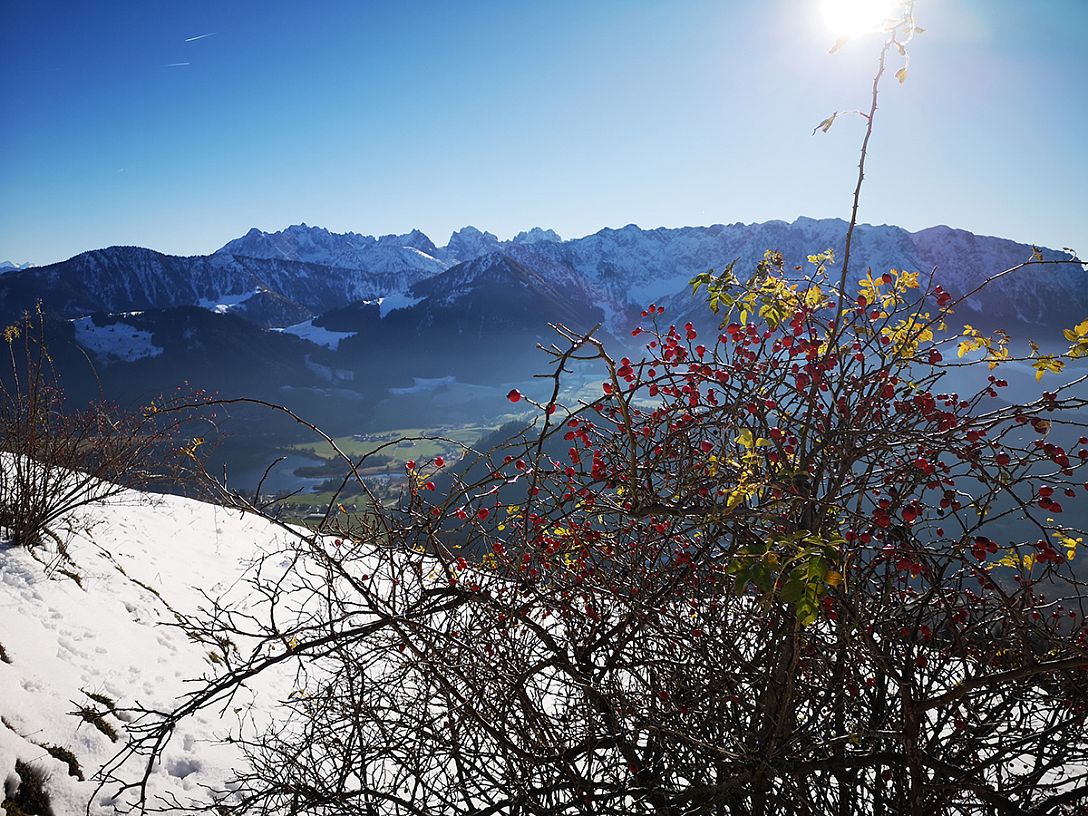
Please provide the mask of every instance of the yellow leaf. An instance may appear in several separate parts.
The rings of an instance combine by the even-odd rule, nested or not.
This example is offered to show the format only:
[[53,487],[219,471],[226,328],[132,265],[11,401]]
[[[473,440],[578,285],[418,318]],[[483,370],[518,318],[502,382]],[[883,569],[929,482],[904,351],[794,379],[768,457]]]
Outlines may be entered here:
[[1065,362],[1052,355],[1045,355],[1037,359],[1032,363],[1032,367],[1036,370],[1036,380],[1040,382],[1045,372],[1049,371],[1055,373],[1060,373],[1064,368]]
[[901,85],[904,83],[907,77],[907,71],[906,67],[904,67],[899,69],[896,73],[896,77]]

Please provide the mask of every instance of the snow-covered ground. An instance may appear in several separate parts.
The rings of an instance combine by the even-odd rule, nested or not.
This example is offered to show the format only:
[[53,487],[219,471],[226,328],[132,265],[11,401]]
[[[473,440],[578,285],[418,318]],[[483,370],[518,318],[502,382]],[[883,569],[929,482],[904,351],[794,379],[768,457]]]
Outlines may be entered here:
[[244,303],[252,297],[261,293],[262,289],[258,289],[237,294],[233,294],[221,295],[214,299],[202,298],[198,300],[197,305],[202,308],[212,311],[218,314],[226,314],[236,307]]
[[[235,583],[248,559],[285,537],[266,521],[188,499],[127,492],[70,520],[67,545],[71,560],[50,568],[26,550],[0,544],[0,642],[4,659],[0,664],[0,780],[10,793],[18,783],[15,767],[17,759],[44,772],[56,816],[82,814],[90,801],[90,814],[111,814],[118,809],[92,777],[123,746],[125,706],[168,709],[187,688],[185,681],[216,671],[206,649],[169,624],[175,620],[173,612],[192,613],[202,604],[202,591],[215,596]],[[221,720],[216,710],[182,722],[151,778],[151,795],[176,797],[183,801],[200,793],[205,784],[221,789],[240,759],[233,748],[216,740],[239,726],[230,711]],[[262,679],[261,691],[247,690],[254,698],[233,701],[233,708],[290,693],[274,678]],[[69,765],[57,758],[57,748],[70,750],[85,780],[70,775]],[[117,742],[103,731],[116,731]],[[97,724],[79,715],[86,711]],[[45,560],[56,553],[40,552]]]
[[314,325],[312,318],[308,320],[285,328],[273,330],[294,335],[309,342],[335,350],[339,347],[340,342],[344,339],[355,336],[356,332],[339,332],[330,330],[323,327]]
[[103,326],[97,325],[92,315],[72,320],[76,341],[84,348],[91,352],[100,363],[105,364],[122,361],[129,362],[162,354],[163,349],[155,345],[150,332],[133,326],[119,319]]

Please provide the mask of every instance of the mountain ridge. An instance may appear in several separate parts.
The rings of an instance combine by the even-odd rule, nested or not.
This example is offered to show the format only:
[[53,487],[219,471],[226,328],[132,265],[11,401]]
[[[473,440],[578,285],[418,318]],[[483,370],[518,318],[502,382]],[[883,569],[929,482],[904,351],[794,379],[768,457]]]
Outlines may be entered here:
[[[457,229],[442,248],[420,230],[377,237],[298,224],[270,234],[254,228],[209,255],[173,256],[142,247],[112,247],[85,252],[59,263],[6,272],[0,279],[0,314],[10,316],[40,301],[57,316],[72,320],[97,312],[115,313],[195,305],[221,312],[232,312],[266,328],[287,328],[354,302],[381,302],[381,319],[438,293],[428,281],[446,280],[444,298],[465,296],[449,288],[463,265],[497,252],[536,274],[535,285],[600,309],[606,326],[618,332],[638,309],[650,302],[684,298],[691,276],[739,259],[739,269],[751,268],[767,249],[780,250],[790,266],[803,265],[808,255],[830,248],[840,257],[847,225],[843,220],[802,217],[792,220],[645,229],[631,224],[565,240],[553,231],[535,227],[506,240],[472,226]],[[895,266],[927,274],[936,267],[938,281],[955,295],[971,291],[988,276],[1031,258],[1032,246],[940,225],[914,232],[892,225],[859,224],[855,231],[853,278],[863,277],[867,265],[880,272]],[[994,321],[1033,325],[1067,325],[1088,313],[1088,275],[1078,264],[1066,263],[1003,279],[969,303],[965,312]],[[1063,260],[1062,252],[1044,250],[1048,260]]]

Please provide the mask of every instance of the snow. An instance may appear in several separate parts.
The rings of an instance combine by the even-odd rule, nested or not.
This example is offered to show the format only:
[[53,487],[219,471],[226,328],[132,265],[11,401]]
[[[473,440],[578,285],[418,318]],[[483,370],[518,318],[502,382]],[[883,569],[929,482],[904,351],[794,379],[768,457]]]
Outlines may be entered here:
[[[67,546],[72,561],[59,566],[80,576],[80,583],[35,559],[27,550],[0,544],[0,641],[10,662],[0,662],[0,778],[15,783],[15,761],[21,760],[45,771],[56,814],[81,814],[89,800],[91,816],[115,813],[116,808],[90,777],[122,747],[73,713],[80,707],[103,711],[103,721],[120,733],[128,714],[121,709],[137,701],[144,706],[168,709],[186,689],[185,679],[198,678],[213,670],[206,648],[190,641],[180,629],[170,627],[174,611],[193,613],[203,601],[202,590],[214,595],[232,585],[243,570],[243,562],[285,535],[264,520],[189,499],[127,492],[68,521]],[[232,746],[217,742],[236,723],[230,715],[220,720],[214,711],[181,723],[150,781],[153,795],[174,795],[184,800],[201,792],[201,785],[223,786],[240,760]],[[289,691],[287,680],[268,679],[232,703],[236,708],[267,695],[285,696]],[[45,751],[46,744],[72,750],[88,782],[70,776],[66,765]],[[105,695],[119,704],[115,714],[87,694]]]
[[[133,326],[120,320],[101,326],[97,325],[92,315],[72,320],[77,343],[93,354],[100,363],[107,364],[120,361],[129,362],[146,358],[157,357],[163,353],[163,349],[154,344],[151,332]],[[128,313],[128,316],[137,316],[139,313]]]
[[456,377],[452,376],[437,378],[425,378],[413,377],[414,385],[409,387],[390,387],[388,392],[392,395],[399,396],[424,393],[436,390],[441,387],[456,383]]
[[218,314],[225,314],[235,307],[243,303],[255,295],[259,294],[263,290],[257,289],[237,294],[221,295],[214,299],[210,299],[202,298],[197,302],[197,306],[214,312]]
[[274,233],[265,233],[254,229],[242,237],[229,242],[218,250],[216,254],[301,261],[339,268],[364,271],[367,275],[398,274],[405,278],[405,285],[442,271],[450,265],[422,250],[418,246],[433,247],[428,238],[418,231],[399,236],[384,236],[379,240],[370,235],[352,233],[336,234],[322,228],[299,224]]
[[540,227],[534,227],[529,230],[520,232],[512,239],[511,243],[537,243],[544,242],[561,243],[562,240],[558,233],[551,229],[544,229]]
[[384,318],[391,312],[395,310],[409,308],[421,302],[422,298],[417,298],[401,293],[391,293],[378,299],[378,303],[380,312],[380,317]]
[[355,336],[356,332],[338,332],[314,325],[312,318],[306,321],[282,329],[278,328],[272,330],[294,335],[315,344],[334,350],[338,349],[340,342],[347,338]]

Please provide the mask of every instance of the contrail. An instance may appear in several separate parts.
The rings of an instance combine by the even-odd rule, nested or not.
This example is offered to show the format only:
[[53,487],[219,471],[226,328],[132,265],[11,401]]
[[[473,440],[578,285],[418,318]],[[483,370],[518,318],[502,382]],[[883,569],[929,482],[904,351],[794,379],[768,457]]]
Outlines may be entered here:
[[164,67],[180,67],[189,66],[192,64],[189,62],[180,62],[176,63],[170,63],[165,65]]
[[216,35],[216,32],[212,32],[188,38],[183,41],[187,43],[195,41],[212,36]]

